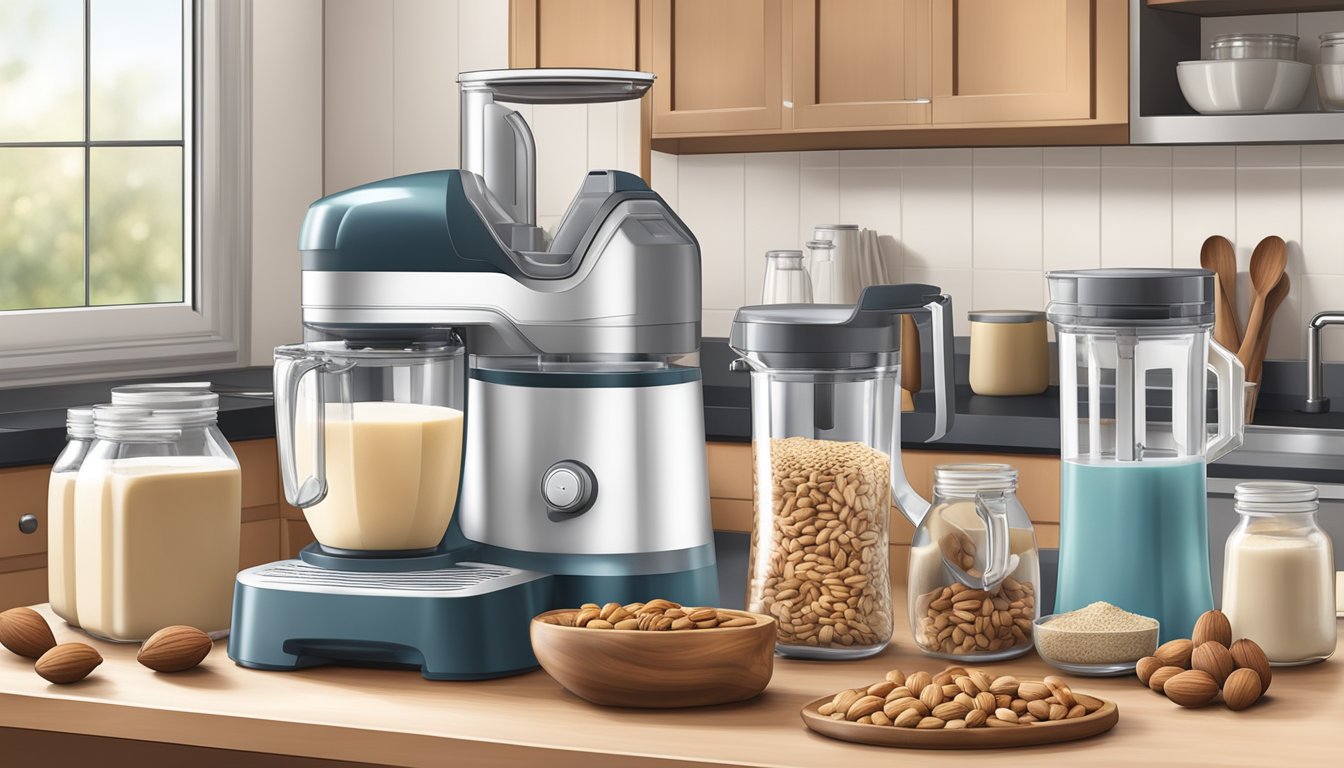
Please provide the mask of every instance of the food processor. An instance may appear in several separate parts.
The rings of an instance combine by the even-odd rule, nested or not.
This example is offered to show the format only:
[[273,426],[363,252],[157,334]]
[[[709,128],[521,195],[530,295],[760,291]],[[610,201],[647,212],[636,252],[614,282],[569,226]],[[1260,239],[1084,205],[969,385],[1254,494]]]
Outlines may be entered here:
[[[1066,613],[1100,600],[1160,621],[1161,641],[1189,636],[1199,615],[1212,608],[1206,505],[1206,465],[1241,445],[1243,434],[1244,369],[1234,354],[1212,341],[1214,275],[1200,269],[1100,269],[1048,273],[1051,300],[1046,310],[1058,340],[1062,454],[1059,567],[1055,613]],[[1206,370],[1217,376],[1217,429],[1208,432]]]
[[627,603],[661,597],[689,605],[717,605],[717,578],[709,511],[700,370],[678,362],[699,349],[701,287],[698,243],[664,201],[633,174],[591,170],[552,237],[535,225],[535,143],[522,117],[497,102],[541,104],[606,102],[640,98],[653,82],[648,73],[590,69],[472,71],[461,75],[463,169],[419,173],[378,181],[326,197],[311,205],[300,236],[304,344],[278,348],[275,375],[279,443],[287,501],[304,509],[318,540],[294,558],[238,573],[229,657],[246,668],[285,670],[330,663],[411,666],[430,679],[478,679],[512,674],[536,667],[527,629],[533,615],[591,601]]

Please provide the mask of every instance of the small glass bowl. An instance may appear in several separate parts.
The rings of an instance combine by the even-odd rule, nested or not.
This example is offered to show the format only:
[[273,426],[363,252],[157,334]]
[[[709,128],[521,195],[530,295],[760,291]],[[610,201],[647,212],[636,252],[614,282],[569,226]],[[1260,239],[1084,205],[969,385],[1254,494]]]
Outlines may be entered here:
[[[1135,672],[1137,660],[1154,653],[1158,645],[1160,626],[1138,630],[1119,632],[1095,631],[1071,631],[1052,629],[1047,624],[1059,614],[1052,614],[1038,618],[1033,624],[1036,651],[1044,661],[1061,670],[1083,676],[1119,676]],[[1085,660],[1074,654],[1070,648],[1060,646],[1068,643],[1069,639],[1075,639],[1084,647],[1093,647],[1102,636],[1115,638],[1117,643],[1123,643],[1129,648],[1124,660],[1098,662]]]

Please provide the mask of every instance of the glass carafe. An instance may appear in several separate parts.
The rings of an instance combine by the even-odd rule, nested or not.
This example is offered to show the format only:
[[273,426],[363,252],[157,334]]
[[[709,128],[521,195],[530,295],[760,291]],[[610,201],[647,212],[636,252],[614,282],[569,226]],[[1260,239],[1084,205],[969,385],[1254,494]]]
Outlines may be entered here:
[[[1211,339],[1213,282],[1210,271],[1187,269],[1106,269],[1049,273],[1051,302],[1047,310],[1058,340],[1061,413],[1061,532],[1056,613],[1071,611],[1100,600],[1160,621],[1162,641],[1189,636],[1199,615],[1212,608],[1206,508],[1206,465],[1242,443],[1244,371],[1236,357]],[[1217,426],[1212,435],[1207,429],[1207,370],[1217,377]]]
[[918,527],[912,540],[908,585],[909,620],[916,644],[928,655],[958,660],[995,661],[1022,655],[1033,647],[1033,623],[1039,614],[1039,560],[1033,527],[1016,494],[1018,471],[1007,464],[954,464],[935,467],[933,506]]
[[279,347],[275,352],[275,398],[280,465],[287,501],[302,510],[320,546],[329,553],[408,554],[433,550],[441,541],[456,506],[461,466],[463,430],[462,393],[463,347],[457,344],[367,347],[337,340]]
[[951,354],[950,298],[931,285],[871,286],[856,306],[824,305],[741,308],[734,319],[730,343],[751,371],[753,438],[753,499],[755,515],[749,571],[748,609],[778,618],[777,653],[801,658],[857,658],[878,653],[890,642],[893,628],[887,529],[893,504],[917,521],[930,505],[911,491],[902,471],[899,397],[900,315],[921,313],[930,317],[936,363],[936,413],[929,439],[943,436],[950,420]]

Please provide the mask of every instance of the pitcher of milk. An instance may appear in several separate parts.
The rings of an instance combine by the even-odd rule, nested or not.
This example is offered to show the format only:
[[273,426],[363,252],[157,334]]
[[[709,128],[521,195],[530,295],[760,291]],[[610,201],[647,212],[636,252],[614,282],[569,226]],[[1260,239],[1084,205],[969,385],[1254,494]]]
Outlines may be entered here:
[[[1161,640],[1188,637],[1199,614],[1212,608],[1206,498],[1206,464],[1241,445],[1243,435],[1244,371],[1236,356],[1213,341],[1213,273],[1194,269],[1102,269],[1050,273],[1048,319],[1054,324],[1058,342],[1061,415],[1061,476],[1059,569],[1055,613],[1064,613],[1100,600],[1160,621]],[[1216,376],[1217,427],[1209,433],[1207,370]]]
[[406,555],[434,550],[445,534],[458,497],[463,435],[462,386],[464,348],[454,336],[435,344],[365,346],[353,341],[327,341],[278,347],[275,352],[274,382],[280,467],[287,501],[302,509],[319,545],[333,555],[353,552]]

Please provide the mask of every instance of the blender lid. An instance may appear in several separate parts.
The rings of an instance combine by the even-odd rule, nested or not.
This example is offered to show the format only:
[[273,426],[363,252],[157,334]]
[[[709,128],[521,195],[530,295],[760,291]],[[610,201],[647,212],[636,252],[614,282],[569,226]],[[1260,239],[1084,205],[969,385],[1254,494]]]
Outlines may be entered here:
[[745,306],[737,311],[730,330],[729,346],[740,355],[763,368],[844,370],[870,368],[894,364],[899,358],[901,335],[900,315],[921,309],[941,297],[941,289],[932,285],[907,284],[901,285],[870,286],[864,290],[857,305],[827,304],[788,304]]
[[1116,327],[1133,326],[1146,327],[1212,325],[1214,313],[1214,293],[1213,272],[1200,269],[1133,268],[1110,268],[1069,271],[1055,271],[1047,274],[1050,296],[1047,312],[1048,318],[1054,324]]

